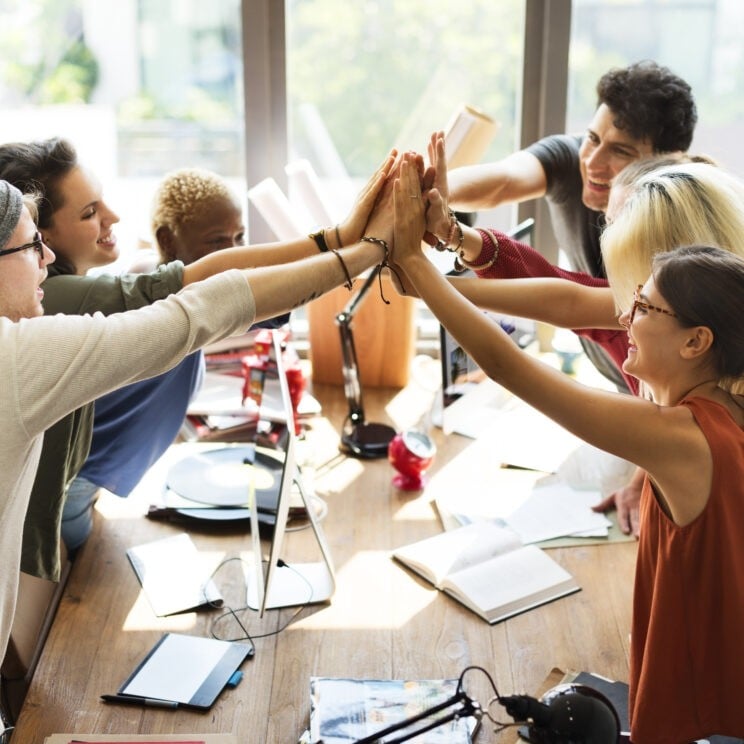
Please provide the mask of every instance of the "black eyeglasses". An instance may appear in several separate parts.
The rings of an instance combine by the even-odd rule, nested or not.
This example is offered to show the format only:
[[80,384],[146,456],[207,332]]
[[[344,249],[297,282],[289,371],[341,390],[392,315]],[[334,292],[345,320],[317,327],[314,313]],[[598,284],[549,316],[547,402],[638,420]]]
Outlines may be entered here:
[[42,239],[41,233],[37,231],[34,236],[32,241],[17,247],[0,250],[0,257],[3,256],[33,248],[38,253],[39,259],[43,260],[44,256],[44,245]]
[[630,326],[633,322],[637,309],[640,308],[645,311],[653,310],[657,312],[669,315],[673,317],[677,317],[676,312],[650,304],[640,299],[640,293],[644,286],[639,284],[634,293],[634,299],[628,320],[628,326]]

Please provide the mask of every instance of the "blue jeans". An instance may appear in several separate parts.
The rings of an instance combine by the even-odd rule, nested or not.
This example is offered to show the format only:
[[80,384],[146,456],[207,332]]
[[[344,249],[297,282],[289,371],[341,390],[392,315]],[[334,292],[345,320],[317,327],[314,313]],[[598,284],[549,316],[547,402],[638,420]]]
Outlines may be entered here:
[[73,551],[80,547],[88,538],[92,529],[93,515],[93,507],[97,498],[98,486],[85,478],[78,477],[72,481],[68,488],[62,513],[61,528],[61,536],[69,552]]

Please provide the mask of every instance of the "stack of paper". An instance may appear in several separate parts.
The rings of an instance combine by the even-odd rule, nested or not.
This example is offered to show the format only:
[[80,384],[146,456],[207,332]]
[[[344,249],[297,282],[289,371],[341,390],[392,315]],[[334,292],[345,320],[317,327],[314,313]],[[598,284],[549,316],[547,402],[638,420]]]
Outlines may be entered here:
[[500,467],[497,453],[510,447],[523,453],[522,461],[529,459],[533,464],[555,458],[555,450],[542,452],[537,440],[532,455],[510,443],[497,441],[508,439],[507,431],[497,427],[482,435],[432,476],[424,492],[436,506],[446,530],[476,521],[499,519],[516,531],[524,544],[539,543],[569,537],[579,543],[585,540],[623,539],[622,534],[610,519],[590,508],[629,478],[632,471],[627,464],[587,445],[580,445],[574,454],[564,460],[556,475],[545,470],[522,467]]

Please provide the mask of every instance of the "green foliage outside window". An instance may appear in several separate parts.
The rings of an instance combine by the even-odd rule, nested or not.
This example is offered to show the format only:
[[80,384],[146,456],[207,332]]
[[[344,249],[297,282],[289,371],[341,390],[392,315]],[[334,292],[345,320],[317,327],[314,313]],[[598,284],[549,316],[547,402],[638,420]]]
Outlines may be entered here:
[[478,107],[502,124],[490,155],[505,154],[514,149],[515,110],[521,78],[524,0],[477,0],[456,4],[446,0],[369,0],[357,3],[346,0],[291,0],[287,2],[288,34],[288,75],[292,139],[301,146],[305,135],[301,106],[311,104],[317,109],[350,174],[367,174],[392,145],[422,149],[430,132],[445,127],[455,108],[464,103]]

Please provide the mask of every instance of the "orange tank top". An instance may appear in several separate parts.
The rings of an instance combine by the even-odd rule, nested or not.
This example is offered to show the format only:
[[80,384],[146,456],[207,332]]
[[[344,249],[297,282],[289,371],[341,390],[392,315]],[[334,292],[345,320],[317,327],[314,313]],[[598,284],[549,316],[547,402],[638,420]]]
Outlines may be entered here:
[[703,398],[691,398],[680,403],[688,406],[710,445],[714,467],[710,497],[702,513],[691,523],[683,527],[676,526],[660,508],[647,478],[644,484],[641,500],[641,524],[634,593],[630,670],[630,699],[631,737],[633,744],[684,744],[712,734],[744,737],[744,433],[723,406]]

